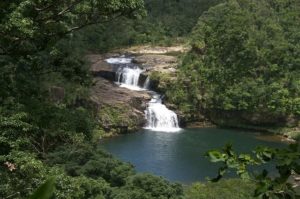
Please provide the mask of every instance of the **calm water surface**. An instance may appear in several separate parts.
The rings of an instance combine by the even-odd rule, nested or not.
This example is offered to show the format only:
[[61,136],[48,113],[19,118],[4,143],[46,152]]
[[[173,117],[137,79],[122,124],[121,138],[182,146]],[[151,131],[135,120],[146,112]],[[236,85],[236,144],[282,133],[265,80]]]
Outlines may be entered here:
[[205,180],[206,177],[215,177],[217,173],[218,165],[210,163],[208,159],[204,157],[205,152],[211,149],[220,148],[229,142],[233,144],[235,149],[240,152],[250,152],[258,145],[265,145],[273,147],[280,147],[285,145],[285,144],[278,142],[265,141],[257,138],[258,134],[251,132],[247,132],[240,130],[209,128],[199,128],[197,129],[185,129],[178,133],[172,133],[156,132],[148,130],[143,130],[137,133],[124,135],[117,137],[102,140],[100,144],[107,150],[120,159],[129,162],[134,165],[137,171],[150,173],[162,176],[172,181],[178,181],[184,183],[188,183]]

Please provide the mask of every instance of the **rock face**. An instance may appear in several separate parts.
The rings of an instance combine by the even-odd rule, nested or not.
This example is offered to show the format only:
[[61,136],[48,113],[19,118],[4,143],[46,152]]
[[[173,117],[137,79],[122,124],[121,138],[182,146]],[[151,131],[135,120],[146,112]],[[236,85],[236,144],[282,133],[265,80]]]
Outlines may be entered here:
[[151,72],[155,71],[165,73],[175,73],[176,71],[176,67],[178,63],[178,59],[176,57],[167,55],[151,54],[144,54],[142,55],[136,56],[133,60],[133,62],[138,64],[142,66],[146,70],[148,74]]
[[96,77],[99,76],[107,79],[113,81],[115,80],[115,73],[117,69],[118,68],[114,67],[106,62],[105,61],[106,57],[103,55],[95,54],[91,54],[93,55],[88,55],[87,58],[91,65],[90,70],[92,74]]
[[[151,99],[151,98],[148,92],[144,91],[135,91],[120,87],[114,83],[101,77],[95,77],[94,80],[94,85],[91,90],[91,99],[97,104],[104,104],[112,106],[115,104],[119,104],[134,105],[133,108],[134,108],[138,111],[143,111],[146,105],[144,103]],[[136,105],[136,100],[139,100],[143,103]]]
[[178,46],[165,47],[141,46],[136,46],[125,49],[123,49],[115,51],[116,54],[127,54],[134,55],[134,57],[133,62],[140,65],[142,67],[146,70],[146,75],[148,75],[152,72],[155,71],[163,73],[175,73],[178,62],[177,55],[187,52],[190,48],[190,47],[180,45]]
[[100,55],[90,55],[86,57],[91,63],[91,71],[94,76],[94,84],[90,91],[91,95],[90,99],[98,114],[99,125],[101,129],[108,133],[118,134],[123,133],[128,133],[136,130],[144,126],[146,122],[144,115],[144,111],[146,108],[147,103],[151,98],[150,94],[146,91],[135,91],[120,87],[116,84],[114,82],[117,68],[105,62],[106,56]]
[[190,48],[186,46],[184,46],[178,45],[180,46],[163,47],[155,46],[157,47],[149,46],[136,46],[128,48],[124,50],[122,51],[124,51],[131,54],[163,54],[178,53],[182,53],[187,52]]

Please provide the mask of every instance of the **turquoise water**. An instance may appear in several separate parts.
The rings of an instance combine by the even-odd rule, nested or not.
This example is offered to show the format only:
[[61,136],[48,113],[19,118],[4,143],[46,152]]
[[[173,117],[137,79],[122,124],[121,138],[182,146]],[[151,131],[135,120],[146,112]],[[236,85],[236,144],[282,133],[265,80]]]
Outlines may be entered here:
[[197,181],[202,181],[206,179],[206,177],[215,177],[217,173],[218,165],[210,163],[208,159],[203,156],[209,150],[222,147],[227,143],[232,143],[237,152],[250,152],[258,145],[264,145],[274,147],[280,147],[285,145],[283,143],[277,142],[265,141],[257,138],[259,134],[240,130],[210,128],[197,128],[195,129],[184,129],[178,133],[172,133],[156,132],[148,130],[141,130],[140,132],[133,134],[129,134],[103,140],[102,140],[100,144],[111,153],[120,159],[129,162],[134,165],[137,171],[150,173],[164,177],[172,181],[176,181],[184,183],[191,183]]

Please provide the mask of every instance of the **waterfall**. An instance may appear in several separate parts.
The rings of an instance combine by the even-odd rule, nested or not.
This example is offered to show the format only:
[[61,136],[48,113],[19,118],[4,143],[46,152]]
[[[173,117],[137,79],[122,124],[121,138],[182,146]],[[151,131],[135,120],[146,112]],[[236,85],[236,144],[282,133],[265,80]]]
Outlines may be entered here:
[[[152,98],[148,104],[148,106],[145,112],[145,117],[147,121],[147,125],[145,128],[155,131],[170,132],[176,132],[180,130],[176,113],[168,109],[162,102],[162,96],[152,91]],[[133,90],[141,91],[142,90],[148,90],[150,86],[150,80],[149,75],[144,83],[143,88],[139,87],[139,80],[141,73],[145,71],[132,63],[132,58],[128,58],[124,56],[119,57],[111,58],[104,60],[108,63],[119,67],[116,72],[116,83],[120,85],[120,87],[124,87]]]
[[141,90],[143,89],[138,86],[140,74],[144,71],[138,67],[135,67],[131,68],[127,66],[124,67],[120,67],[116,73],[117,80],[116,78],[116,80],[118,84],[120,84],[121,87],[123,87],[134,90]]
[[124,56],[120,56],[122,57],[109,58],[105,60],[107,63],[112,64],[127,64],[132,63],[132,58],[127,58]]
[[145,81],[143,87],[144,89],[148,90],[150,87],[150,80],[149,76],[148,76]]
[[145,115],[147,122],[147,126],[144,128],[149,129],[156,131],[172,132],[176,132],[180,130],[176,113],[170,110],[163,104],[162,103],[161,96],[154,93],[153,97],[149,103],[147,108],[145,111]]
[[118,68],[116,72],[116,83],[120,85],[120,87],[124,87],[129,89],[131,90],[135,90],[139,91],[144,89],[140,87],[139,88],[138,82],[139,84],[139,79],[140,75],[143,71],[143,70],[133,64],[132,63],[132,58],[128,57],[124,56],[109,58],[105,60],[106,62],[113,65],[118,66]]

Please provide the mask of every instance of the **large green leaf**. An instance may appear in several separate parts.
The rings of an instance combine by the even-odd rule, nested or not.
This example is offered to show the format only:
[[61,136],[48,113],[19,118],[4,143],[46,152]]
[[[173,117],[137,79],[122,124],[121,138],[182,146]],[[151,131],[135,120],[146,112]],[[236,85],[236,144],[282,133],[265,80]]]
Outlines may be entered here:
[[30,198],[31,199],[51,199],[49,198],[53,195],[55,188],[55,178],[51,178],[49,179],[36,190]]

